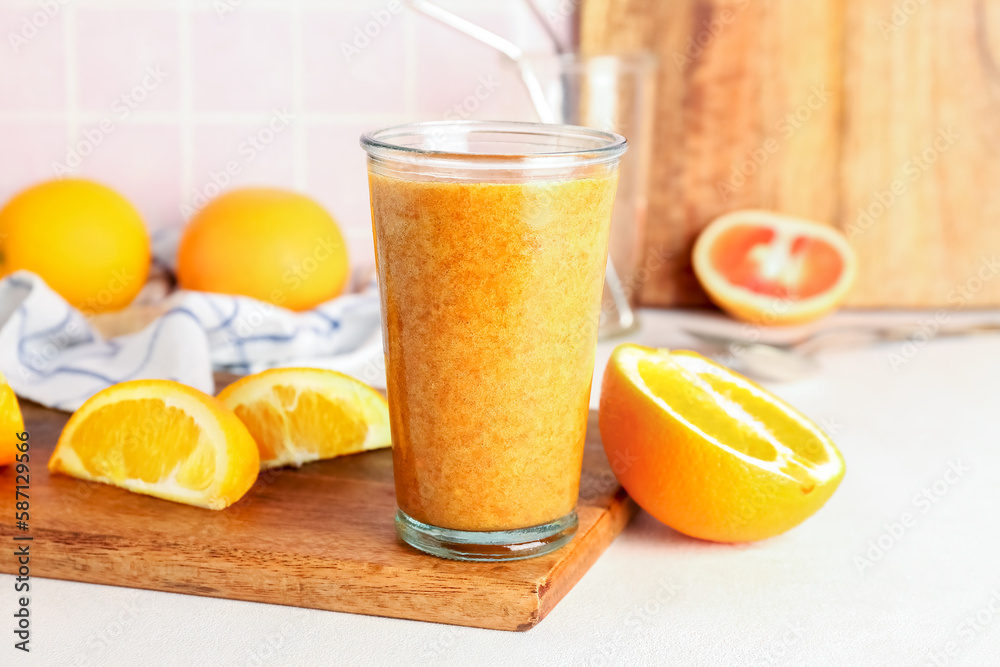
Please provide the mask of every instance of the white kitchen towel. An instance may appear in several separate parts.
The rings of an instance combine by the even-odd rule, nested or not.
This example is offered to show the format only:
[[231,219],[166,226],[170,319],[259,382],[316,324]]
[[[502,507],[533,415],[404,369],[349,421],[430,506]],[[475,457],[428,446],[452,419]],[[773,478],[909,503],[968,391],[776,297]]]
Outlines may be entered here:
[[214,394],[213,369],[247,374],[275,366],[306,365],[340,370],[378,386],[383,380],[378,296],[373,284],[363,292],[343,295],[310,311],[297,313],[249,298],[185,291],[177,291],[155,306],[157,317],[134,333],[105,338],[91,321],[30,272],[20,271],[0,280],[0,368],[17,395],[60,410],[73,410],[98,391],[113,384],[131,379],[172,379]]

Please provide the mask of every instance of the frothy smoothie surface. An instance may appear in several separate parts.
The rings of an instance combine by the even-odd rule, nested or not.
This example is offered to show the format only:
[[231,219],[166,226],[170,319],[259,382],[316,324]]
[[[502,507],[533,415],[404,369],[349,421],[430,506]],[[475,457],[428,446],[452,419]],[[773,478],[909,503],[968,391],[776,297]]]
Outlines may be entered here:
[[515,529],[542,524],[562,517],[576,507],[611,215],[617,179],[615,172],[598,177],[525,183],[473,183],[408,180],[371,173],[370,188],[382,306],[397,499],[400,508],[416,520],[445,528],[480,531]]

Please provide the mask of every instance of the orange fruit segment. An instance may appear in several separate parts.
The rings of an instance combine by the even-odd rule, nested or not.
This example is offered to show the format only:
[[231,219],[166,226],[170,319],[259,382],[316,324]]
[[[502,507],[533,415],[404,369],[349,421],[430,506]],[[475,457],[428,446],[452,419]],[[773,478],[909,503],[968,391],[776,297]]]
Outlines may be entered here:
[[657,350],[626,343],[615,350],[604,375],[600,401],[599,424],[604,446],[614,472],[632,498],[658,520],[689,536],[721,542],[755,541],[784,533],[816,512],[834,492],[845,472],[844,459],[827,435],[806,417],[757,384],[694,352]]
[[22,413],[15,393],[8,383],[4,375],[0,372],[0,467],[14,462],[17,452],[17,445],[20,441],[16,435],[25,431]]
[[217,397],[246,425],[259,447],[262,469],[293,465],[391,446],[387,400],[380,393],[362,382],[343,374],[328,370],[309,368],[278,368],[264,371],[241,379],[225,388]]
[[256,445],[245,426],[216,399],[188,386],[168,380],[135,380],[114,385],[94,395],[72,415],[64,428],[48,465],[50,471],[121,487],[134,492],[210,509],[222,509],[237,501],[251,488],[259,473],[259,457]]
[[825,315],[841,304],[848,294],[856,275],[855,253],[844,235],[831,227],[818,223],[765,211],[744,210],[727,214],[708,224],[695,243],[692,260],[696,276],[714,303],[738,319],[761,324],[794,324],[809,321]]

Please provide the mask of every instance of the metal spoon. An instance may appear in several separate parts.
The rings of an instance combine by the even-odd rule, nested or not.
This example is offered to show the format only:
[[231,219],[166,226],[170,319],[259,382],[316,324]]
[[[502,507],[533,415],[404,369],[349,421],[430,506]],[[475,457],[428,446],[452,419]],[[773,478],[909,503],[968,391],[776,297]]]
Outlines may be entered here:
[[408,0],[407,4],[413,9],[499,52],[515,64],[541,122],[550,124],[559,122],[559,118],[546,99],[542,84],[522,49],[512,42],[427,0]]
[[894,341],[925,340],[995,333],[1000,332],[1000,323],[981,324],[938,329],[929,331],[919,326],[909,325],[870,328],[852,327],[840,327],[812,333],[786,343],[763,343],[743,338],[724,336],[685,328],[685,333],[709,345],[726,351],[729,355],[725,360],[733,369],[755,378],[767,381],[785,382],[802,379],[818,372],[821,367],[813,355],[823,350],[837,348],[857,348],[877,343]]

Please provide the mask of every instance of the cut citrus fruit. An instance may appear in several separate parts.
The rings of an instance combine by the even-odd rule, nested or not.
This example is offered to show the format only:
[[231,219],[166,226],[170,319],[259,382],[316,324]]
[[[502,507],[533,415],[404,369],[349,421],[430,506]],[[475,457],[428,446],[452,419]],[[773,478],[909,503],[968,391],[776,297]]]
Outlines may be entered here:
[[702,231],[694,246],[692,260],[695,272],[703,288],[717,305],[738,319],[761,324],[794,324],[814,320],[835,309],[846,297],[857,274],[855,253],[844,235],[828,225],[764,211],[744,210],[726,214],[712,222]]
[[62,433],[48,465],[50,471],[59,472],[82,479],[112,484],[135,492],[178,502],[213,509],[222,509],[239,500],[253,484],[259,472],[259,456],[255,443],[244,425],[216,399],[188,386],[169,380],[135,380],[111,386],[90,398],[71,416]]
[[293,465],[390,446],[391,442],[387,401],[380,393],[358,380],[334,371],[309,368],[280,368],[266,371],[240,379],[220,392],[219,399],[243,421],[258,444],[262,468],[268,468]]
[[842,457],[827,435],[807,418],[758,385],[694,352],[658,350],[627,344],[616,348],[604,375],[600,403],[599,424],[604,446],[613,470],[633,500],[665,524],[689,536],[721,542],[755,541],[783,533],[815,513],[835,491],[845,471]]
[[0,430],[0,466],[8,465],[13,462],[18,451],[17,446],[20,441],[16,435],[25,431],[22,415],[16,395],[8,383],[4,375],[0,372]]

